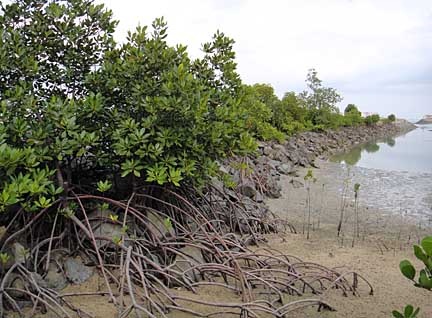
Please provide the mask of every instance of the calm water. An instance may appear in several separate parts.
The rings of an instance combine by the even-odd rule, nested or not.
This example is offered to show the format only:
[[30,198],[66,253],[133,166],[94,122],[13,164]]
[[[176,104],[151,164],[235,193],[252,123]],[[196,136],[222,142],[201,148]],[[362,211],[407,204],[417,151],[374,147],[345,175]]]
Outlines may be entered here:
[[396,211],[404,211],[408,215],[420,219],[425,219],[432,222],[432,125],[423,125],[407,134],[396,137],[369,143],[358,147],[349,152],[337,155],[331,158],[327,165],[335,171],[333,176],[339,175],[339,179],[346,178],[347,173],[352,175],[351,181],[360,183],[363,197],[367,199],[367,205],[392,213],[400,213]]
[[399,136],[395,138],[389,138],[382,140],[378,140],[355,148],[349,152],[333,156],[329,161],[343,163],[354,166],[394,171],[423,172],[432,172],[432,125],[422,125],[416,129],[404,135]]

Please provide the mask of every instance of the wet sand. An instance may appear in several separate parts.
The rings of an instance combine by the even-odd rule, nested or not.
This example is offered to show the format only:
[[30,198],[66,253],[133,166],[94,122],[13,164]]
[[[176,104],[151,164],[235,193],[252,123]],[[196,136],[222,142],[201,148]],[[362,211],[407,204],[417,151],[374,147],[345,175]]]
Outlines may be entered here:
[[[283,176],[281,180],[283,192],[281,198],[268,200],[269,207],[281,217],[291,222],[300,234],[287,234],[282,237],[272,236],[268,244],[286,253],[299,256],[304,260],[318,263],[330,267],[344,268],[357,271],[368,279],[375,289],[373,297],[365,293],[360,297],[343,297],[336,293],[324,294],[321,298],[336,307],[337,312],[300,314],[296,317],[391,317],[391,310],[400,309],[406,304],[421,307],[420,318],[432,317],[432,292],[417,288],[400,273],[398,265],[402,259],[411,259],[420,269],[420,264],[414,262],[415,258],[412,251],[412,245],[417,243],[423,237],[432,233],[427,212],[419,218],[418,210],[410,214],[408,209],[411,202],[401,199],[397,201],[392,200],[393,194],[386,190],[388,184],[393,185],[389,188],[395,192],[402,191],[401,195],[413,195],[416,190],[399,175],[389,172],[354,167],[348,179],[346,169],[340,165],[321,161],[317,163],[320,169],[313,169],[313,173],[317,180],[311,183],[311,220],[310,239],[306,240],[306,234],[302,234],[306,204],[307,190],[303,187],[293,187],[292,179],[305,183],[303,177],[308,169],[299,170],[298,177]],[[356,226],[354,214],[354,185],[357,181],[361,183],[359,195],[359,238],[355,237],[353,248],[353,233]],[[337,238],[337,227],[339,219],[343,188],[347,182],[347,197],[341,235]],[[425,193],[420,193],[423,186],[420,182],[416,200],[422,198],[423,202],[414,202],[419,206],[430,199],[429,187]],[[412,189],[411,193],[403,193],[405,187]],[[320,219],[320,228],[318,229],[318,215]],[[370,176],[382,175],[379,179]],[[407,179],[413,177],[407,174]]]

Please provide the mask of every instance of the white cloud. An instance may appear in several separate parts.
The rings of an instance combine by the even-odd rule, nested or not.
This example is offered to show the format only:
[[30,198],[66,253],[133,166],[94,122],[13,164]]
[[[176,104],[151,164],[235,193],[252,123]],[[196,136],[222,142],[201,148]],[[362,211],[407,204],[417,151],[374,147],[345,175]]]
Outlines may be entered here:
[[[132,30],[139,24],[149,26],[154,18],[164,16],[169,24],[169,42],[187,44],[193,57],[199,54],[201,44],[210,40],[213,33],[219,29],[236,40],[235,49],[237,53],[238,70],[246,83],[262,82],[272,84],[279,95],[291,90],[300,91],[304,86],[304,79],[309,68],[314,67],[325,84],[339,89],[345,97],[344,104],[351,102],[358,103],[360,108],[369,110],[378,109],[383,113],[392,112],[406,116],[413,112],[416,117],[428,112],[432,114],[432,63],[429,56],[432,51],[432,1],[428,0],[279,0],[188,0],[184,1],[172,0],[145,1],[140,0],[97,0],[113,10],[115,16],[120,22],[116,36],[120,41],[125,39],[127,30]],[[415,104],[407,107],[411,99]]]

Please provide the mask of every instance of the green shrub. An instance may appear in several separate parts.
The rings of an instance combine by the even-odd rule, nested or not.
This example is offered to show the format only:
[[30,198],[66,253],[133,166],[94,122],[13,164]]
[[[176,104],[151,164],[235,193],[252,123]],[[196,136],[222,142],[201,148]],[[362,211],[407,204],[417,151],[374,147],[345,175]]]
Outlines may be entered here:
[[271,120],[273,116],[273,112],[269,105],[265,103],[278,102],[277,98],[273,93],[273,89],[269,86],[261,84],[256,84],[253,86],[244,86],[242,92],[241,107],[243,108],[246,115],[246,128],[257,138],[261,140],[272,140],[283,141],[285,137],[284,134],[271,124]]
[[396,116],[393,114],[390,114],[390,116],[389,114],[387,118],[390,122],[394,122],[396,120]]
[[373,114],[375,115],[370,115],[366,117],[365,116],[364,122],[365,120],[366,125],[373,125],[379,122],[380,118],[378,114]]
[[[112,36],[115,24],[111,19],[111,12],[86,0],[62,1],[47,1],[39,0],[17,2],[6,6],[0,21],[0,109],[0,208],[18,203],[28,211],[48,207],[62,191],[67,190],[69,185],[80,183],[83,187],[95,188],[99,180],[115,181],[118,175],[129,178],[128,191],[141,182],[179,185],[183,182],[201,183],[216,170],[215,160],[230,154],[246,154],[257,146],[246,128],[246,114],[239,101],[242,84],[235,69],[233,41],[220,32],[215,35],[212,42],[204,44],[204,58],[192,61],[188,56],[184,46],[170,47],[166,41],[167,27],[162,19],[155,20],[151,34],[144,26],[129,34],[128,42],[116,48]],[[111,193],[117,193],[119,189],[114,186]]]

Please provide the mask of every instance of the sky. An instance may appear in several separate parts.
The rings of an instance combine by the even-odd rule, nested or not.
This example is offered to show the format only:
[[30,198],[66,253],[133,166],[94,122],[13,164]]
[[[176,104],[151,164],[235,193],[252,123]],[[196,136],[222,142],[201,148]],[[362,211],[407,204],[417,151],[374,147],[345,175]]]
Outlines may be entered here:
[[340,106],[343,110],[347,103],[355,103],[363,112],[377,112],[384,116],[394,112],[398,117],[415,119],[432,112],[432,0],[287,0],[283,1],[269,0],[162,0],[154,1],[132,0],[97,0],[113,10],[115,19],[120,21],[115,37],[120,41],[124,40],[128,30],[132,30],[138,25],[150,25],[155,18],[163,16],[168,23],[169,29],[168,41],[172,44],[180,43],[188,46],[189,53],[194,57],[199,57],[201,44],[209,41],[217,29],[237,41],[234,47],[239,73],[246,84],[265,83],[272,85],[280,98],[287,91],[299,92],[305,89],[305,80],[308,69],[315,68],[324,86],[336,88],[344,98]]

